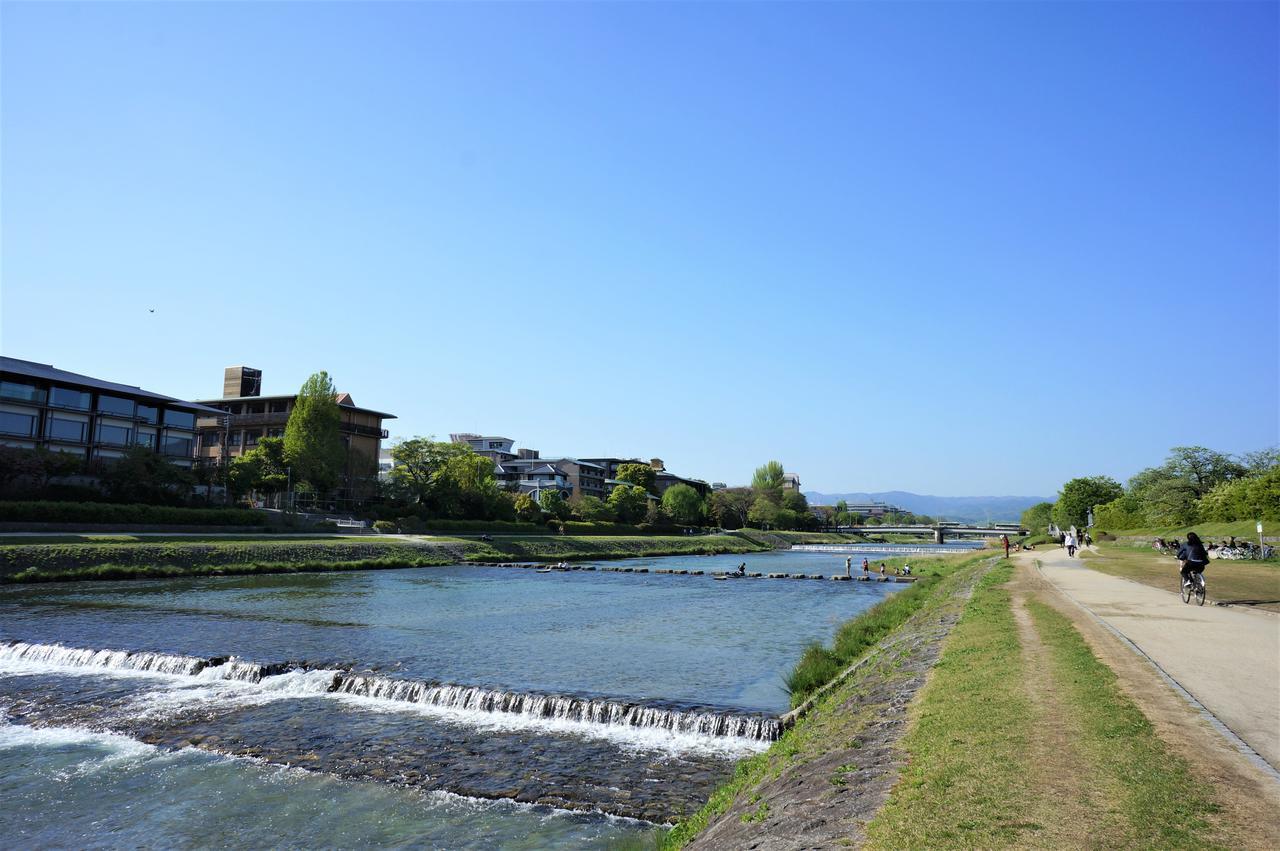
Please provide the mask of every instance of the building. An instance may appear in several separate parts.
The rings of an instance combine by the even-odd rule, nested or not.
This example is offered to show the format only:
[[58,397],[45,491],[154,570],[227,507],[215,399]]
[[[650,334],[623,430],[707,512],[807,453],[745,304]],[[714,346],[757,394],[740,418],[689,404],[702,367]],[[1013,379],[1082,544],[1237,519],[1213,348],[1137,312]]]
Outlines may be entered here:
[[876,517],[882,517],[888,514],[896,514],[907,513],[898,507],[893,505],[873,501],[868,503],[847,503],[847,511],[852,514],[856,514],[865,518]]
[[[198,458],[204,463],[224,464],[254,448],[263,437],[282,437],[297,394],[261,396],[262,371],[237,365],[225,369],[222,399],[202,400],[199,404],[213,410],[209,415],[200,417],[195,424],[199,434]],[[350,394],[338,393],[336,399],[341,416],[339,428],[346,452],[337,499],[362,501],[374,495],[381,454],[381,441],[387,439],[389,433],[381,426],[385,420],[394,419],[394,415],[356,406]]]
[[471,433],[455,433],[450,435],[451,442],[459,444],[468,444],[477,454],[490,458],[496,465],[521,457],[514,449],[514,441],[510,438],[494,436],[483,436]]
[[203,405],[112,382],[62,370],[51,365],[0,356],[0,444],[23,448],[41,448],[78,455],[87,461],[120,458],[129,447],[146,447],[180,466],[191,467],[196,456],[196,418],[215,412]]
[[625,464],[646,464],[655,470],[655,490],[660,497],[673,484],[685,484],[695,489],[701,497],[706,497],[712,489],[711,485],[704,480],[683,477],[666,470],[664,462],[659,458],[652,458],[647,463],[637,458],[611,458],[584,458],[585,462],[598,466],[605,471],[605,484],[610,491],[616,483],[618,469]]
[[789,473],[783,476],[782,484],[783,492],[788,491],[801,492],[801,484],[798,475]]

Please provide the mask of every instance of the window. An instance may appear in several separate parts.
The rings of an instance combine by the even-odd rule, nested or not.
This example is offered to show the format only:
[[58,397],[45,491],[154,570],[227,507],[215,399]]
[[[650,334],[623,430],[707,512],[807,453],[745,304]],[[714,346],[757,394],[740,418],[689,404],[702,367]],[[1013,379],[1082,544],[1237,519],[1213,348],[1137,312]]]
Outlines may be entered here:
[[282,438],[284,434],[284,430],[279,428],[273,428],[267,430],[267,436],[273,438]]
[[284,413],[288,411],[288,401],[280,401],[278,402],[273,402],[269,403],[269,411],[272,413]]
[[216,431],[207,431],[202,433],[202,442],[204,446],[217,446],[220,442],[220,433]]
[[0,398],[40,404],[44,404],[47,392],[32,385],[3,381],[0,385]]
[[239,446],[241,443],[241,431],[232,431],[229,436],[228,444],[232,446]]
[[154,449],[156,437],[154,430],[149,430],[139,429],[136,435],[135,440],[136,445]]
[[24,414],[9,412],[0,412],[0,433],[27,437],[34,436],[36,427],[36,416],[32,414]]
[[155,407],[138,404],[136,411],[136,416],[145,422],[154,425],[159,423],[159,410]]
[[187,429],[194,429],[195,421],[195,417],[194,413],[170,409],[165,410],[165,425],[171,427]]
[[87,422],[62,418],[54,416],[49,419],[47,427],[47,435],[49,439],[80,443],[85,443],[87,435]]
[[245,442],[249,447],[257,444],[262,434],[261,430],[249,430],[245,432]]
[[132,429],[124,426],[103,423],[99,423],[97,441],[100,443],[118,446],[127,446],[131,441]]
[[134,413],[135,403],[131,400],[112,396],[100,395],[98,399],[97,411],[128,417],[133,417]]
[[54,387],[50,392],[50,405],[57,407],[86,411],[90,409],[90,393],[58,387]]
[[162,447],[163,454],[170,456],[190,457],[192,453],[193,440],[188,437],[183,436],[165,435]]

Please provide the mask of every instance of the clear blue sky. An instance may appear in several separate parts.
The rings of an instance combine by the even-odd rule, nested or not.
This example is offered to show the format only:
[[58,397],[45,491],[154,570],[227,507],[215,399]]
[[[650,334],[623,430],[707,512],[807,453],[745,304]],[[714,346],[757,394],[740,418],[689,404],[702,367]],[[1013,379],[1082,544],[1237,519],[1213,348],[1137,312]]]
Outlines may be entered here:
[[776,457],[818,491],[902,489],[939,494],[1050,494],[1070,475],[1106,473],[1123,478],[1183,443],[1241,452],[1280,440],[1277,4],[1211,3],[693,4],[3,4],[1,348],[4,353],[188,398],[218,396],[223,366],[244,363],[265,370],[265,392],[294,392],[309,372],[325,368],[358,403],[399,414],[393,436],[494,432],[549,453],[659,456],[680,473],[741,484],[757,464]]

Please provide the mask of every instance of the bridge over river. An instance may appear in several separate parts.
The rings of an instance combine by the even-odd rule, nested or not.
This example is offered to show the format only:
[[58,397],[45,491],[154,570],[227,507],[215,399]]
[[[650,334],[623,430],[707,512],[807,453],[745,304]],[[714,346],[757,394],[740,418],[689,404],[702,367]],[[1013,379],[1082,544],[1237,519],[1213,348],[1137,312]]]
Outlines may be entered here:
[[946,542],[947,537],[995,537],[1006,534],[1013,537],[1029,534],[1027,530],[1016,524],[998,524],[976,525],[942,523],[931,525],[889,525],[867,526],[837,526],[838,532],[872,536],[884,534],[932,535],[936,544],[942,544]]

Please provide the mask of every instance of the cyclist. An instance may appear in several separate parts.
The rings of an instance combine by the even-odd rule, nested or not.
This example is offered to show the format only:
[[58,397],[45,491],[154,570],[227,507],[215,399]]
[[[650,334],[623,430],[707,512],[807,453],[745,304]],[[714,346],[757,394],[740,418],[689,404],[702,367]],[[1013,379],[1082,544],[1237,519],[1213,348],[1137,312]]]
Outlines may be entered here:
[[[1186,543],[1178,550],[1177,557],[1181,564],[1180,574],[1184,585],[1194,582],[1197,584],[1203,581],[1202,575],[1209,561],[1209,556],[1198,535],[1193,532],[1188,532]],[[1193,574],[1202,574],[1194,577]]]

